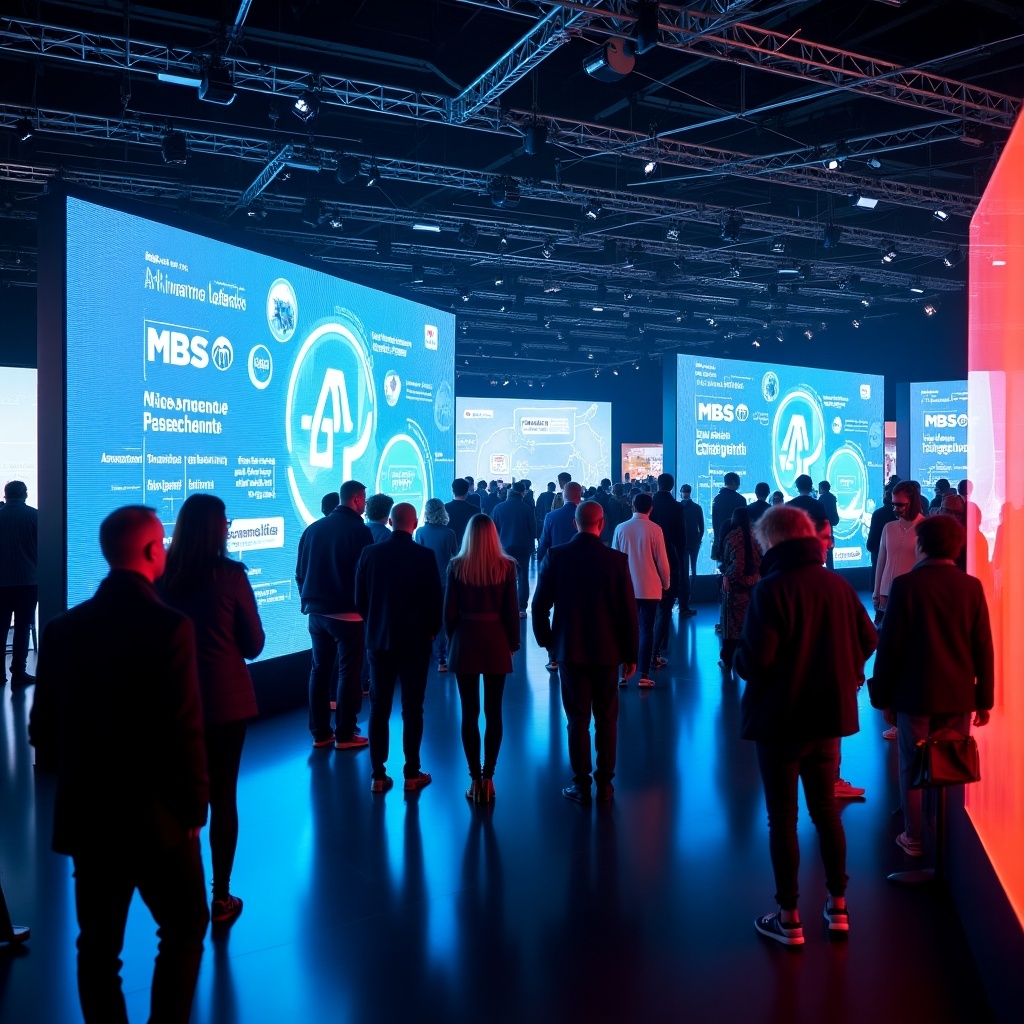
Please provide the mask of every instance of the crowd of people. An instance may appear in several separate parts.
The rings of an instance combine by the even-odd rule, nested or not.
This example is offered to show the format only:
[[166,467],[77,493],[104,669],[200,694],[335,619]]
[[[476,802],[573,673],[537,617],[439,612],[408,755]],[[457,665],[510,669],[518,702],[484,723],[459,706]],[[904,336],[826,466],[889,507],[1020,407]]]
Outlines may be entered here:
[[[369,753],[371,793],[383,795],[395,785],[389,773],[391,706],[401,685],[403,789],[414,793],[433,782],[419,761],[430,667],[454,674],[462,711],[461,739],[469,777],[465,797],[474,804],[492,803],[502,738],[502,696],[527,617],[561,689],[572,778],[561,794],[577,805],[614,799],[619,694],[636,674],[640,688],[651,689],[665,658],[674,606],[690,617],[690,591],[706,529],[705,510],[671,477],[588,487],[564,474],[535,496],[531,482],[454,480],[450,502],[431,497],[422,511],[349,479],[323,501],[323,517],[306,527],[298,545],[296,581],[310,636],[309,727],[313,748]],[[246,662],[259,655],[266,639],[244,565],[227,557],[227,509],[215,495],[193,494],[181,507],[168,547],[158,515],[145,505],[117,509],[100,526],[100,547],[111,569],[93,598],[48,623],[40,647],[30,733],[40,767],[58,773],[53,848],[75,859],[80,999],[87,1022],[125,1020],[118,959],[130,897],[138,887],[161,930],[151,1001],[154,1020],[187,1020],[208,920],[227,925],[243,911],[229,884],[239,830],[236,791],[246,727],[259,710]],[[755,920],[758,933],[789,946],[804,943],[798,905],[797,789],[800,780],[818,834],[828,891],[823,913],[830,933],[848,932],[846,842],[836,800],[864,794],[839,776],[841,738],[859,731],[856,694],[868,659],[878,646],[872,697],[898,735],[904,830],[895,841],[912,858],[924,854],[921,800],[908,781],[915,743],[936,728],[984,725],[993,702],[992,643],[982,585],[962,570],[970,507],[953,492],[937,494],[936,515],[925,517],[917,483],[894,480],[871,524],[874,624],[852,585],[828,568],[839,509],[827,483],[801,476],[791,501],[759,482],[748,504],[738,474],[726,473],[710,507],[711,554],[719,569],[721,666],[744,680],[741,736],[755,743],[766,803],[778,909]],[[213,900],[206,902],[198,834],[209,816]],[[99,690],[75,685],[81,660],[103,664],[106,685]],[[366,736],[359,724],[365,697],[370,698]],[[536,585],[530,598],[530,567],[536,558]],[[918,671],[926,648],[931,669]]]

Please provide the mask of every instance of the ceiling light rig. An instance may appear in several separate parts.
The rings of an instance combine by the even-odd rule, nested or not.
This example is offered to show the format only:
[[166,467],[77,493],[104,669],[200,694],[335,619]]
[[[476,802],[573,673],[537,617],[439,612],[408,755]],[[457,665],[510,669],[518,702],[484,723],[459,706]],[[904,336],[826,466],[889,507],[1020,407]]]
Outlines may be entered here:
[[515,209],[520,204],[521,196],[519,184],[513,177],[503,176],[492,181],[489,187],[490,202],[497,208],[506,209]]
[[950,216],[944,209],[938,208],[932,212],[933,218],[941,223],[944,223],[948,221]]
[[291,111],[305,125],[312,126],[320,113],[321,100],[319,92],[314,90],[305,90],[295,99]]
[[545,260],[549,260],[554,256],[556,249],[556,245],[553,239],[550,238],[545,240],[541,248],[541,254]]
[[881,258],[882,262],[886,264],[891,264],[897,259],[897,252],[894,243],[890,242],[884,245],[882,249]]
[[465,221],[460,226],[458,230],[457,237],[458,242],[468,248],[475,248],[479,237],[479,233],[475,226],[469,221]]
[[950,268],[958,266],[963,260],[963,250],[959,247],[954,247],[945,254],[942,258],[942,262],[945,267]]
[[932,300],[924,303],[922,309],[925,315],[930,317],[935,315],[938,310],[936,304]]
[[824,228],[823,235],[823,245],[826,250],[837,249],[843,233],[843,227],[830,223]]
[[165,163],[182,166],[187,164],[189,155],[186,136],[182,133],[169,128],[161,140],[161,154]]
[[879,199],[858,193],[851,196],[851,205],[863,209],[874,209],[878,206]]
[[15,132],[20,142],[24,143],[29,141],[34,135],[34,128],[31,121],[24,117],[17,120],[15,124]]
[[371,161],[370,165],[367,172],[367,179],[366,183],[367,187],[373,187],[379,185],[383,178],[381,171],[375,161]]
[[602,207],[600,203],[596,198],[586,200],[583,204],[582,209],[583,218],[591,222],[595,222],[601,215],[602,211]]
[[720,238],[724,241],[735,243],[740,242],[740,232],[744,222],[742,216],[735,212],[728,215],[722,225]]
[[336,180],[341,184],[348,184],[356,180],[361,173],[361,169],[359,160],[350,156],[343,155],[339,158],[336,173]]

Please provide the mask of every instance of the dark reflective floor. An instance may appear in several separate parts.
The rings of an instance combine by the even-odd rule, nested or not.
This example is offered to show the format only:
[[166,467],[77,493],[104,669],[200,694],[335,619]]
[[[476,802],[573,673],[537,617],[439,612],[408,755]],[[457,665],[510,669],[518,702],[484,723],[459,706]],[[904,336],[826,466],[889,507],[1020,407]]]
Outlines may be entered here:
[[[468,782],[459,739],[459,705],[453,676],[432,674],[427,694],[423,765],[435,780],[423,793],[370,796],[367,752],[311,750],[304,710],[260,723],[250,730],[239,781],[242,828],[232,889],[245,900],[245,912],[230,930],[208,938],[192,1020],[220,1024],[328,1020],[340,1022],[603,1021],[891,1022],[989,1020],[966,944],[950,904],[937,894],[893,888],[885,873],[909,866],[894,842],[895,748],[882,739],[880,717],[861,695],[862,733],[844,742],[843,775],[869,792],[844,810],[850,850],[850,941],[829,943],[820,916],[825,887],[812,829],[802,811],[804,948],[786,949],[756,935],[752,919],[774,907],[764,810],[752,745],[738,739],[739,688],[718,669],[713,609],[704,607],[673,636],[670,661],[652,691],[625,690],[621,699],[617,793],[612,807],[578,808],[559,796],[569,776],[559,689],[530,637],[505,690],[505,729],[493,808],[473,808],[462,796]],[[25,734],[32,694],[5,689],[0,719],[0,869],[13,917],[34,931],[22,957],[0,957],[0,1022],[78,1021],[74,965],[74,909],[69,860],[49,853],[50,783],[34,776]],[[145,1021],[155,937],[151,918],[137,898],[129,920],[123,976],[132,1021]],[[389,772],[400,779],[398,702]]]

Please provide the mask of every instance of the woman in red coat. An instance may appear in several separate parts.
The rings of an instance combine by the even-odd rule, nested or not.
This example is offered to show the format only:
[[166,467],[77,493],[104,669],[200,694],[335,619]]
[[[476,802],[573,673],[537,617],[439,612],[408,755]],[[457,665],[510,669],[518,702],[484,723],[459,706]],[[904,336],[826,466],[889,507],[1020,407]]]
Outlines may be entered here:
[[[505,677],[512,669],[512,653],[520,648],[520,624],[516,585],[517,564],[502,549],[495,527],[488,516],[477,513],[468,523],[460,552],[450,560],[445,599],[444,626],[448,639],[448,668],[455,673],[462,707],[462,739],[472,782],[465,796],[474,802],[487,803],[494,799],[493,776],[502,736],[501,708]],[[483,678],[485,729],[481,766],[481,740],[478,721],[480,713],[480,674]]]

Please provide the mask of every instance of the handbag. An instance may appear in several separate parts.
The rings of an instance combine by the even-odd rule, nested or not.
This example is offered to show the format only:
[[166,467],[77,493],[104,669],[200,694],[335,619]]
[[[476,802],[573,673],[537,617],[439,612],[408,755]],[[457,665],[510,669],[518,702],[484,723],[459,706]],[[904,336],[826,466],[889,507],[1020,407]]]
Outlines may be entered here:
[[911,788],[931,788],[972,783],[980,780],[980,762],[978,748],[974,737],[949,728],[942,728],[916,743]]

